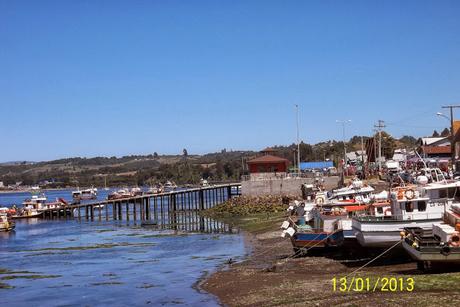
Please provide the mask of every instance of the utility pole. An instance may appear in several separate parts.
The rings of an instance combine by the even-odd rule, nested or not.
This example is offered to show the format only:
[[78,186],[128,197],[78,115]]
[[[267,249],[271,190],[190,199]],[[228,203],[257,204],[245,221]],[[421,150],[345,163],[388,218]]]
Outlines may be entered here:
[[344,174],[347,161],[347,155],[345,139],[345,124],[350,123],[351,123],[351,120],[336,120],[336,123],[340,123],[342,126],[342,138],[344,149],[344,163],[342,167],[342,179],[344,176]]
[[451,152],[452,166],[455,167],[455,162],[456,154],[454,138],[454,128],[453,109],[456,108],[460,108],[460,105],[446,105],[448,106],[443,106],[441,107],[446,109],[449,108],[450,110],[451,132]]
[[364,153],[364,147],[363,136],[361,136],[361,154],[362,166],[362,170],[363,178],[364,180],[366,176],[365,174],[365,170]]
[[384,128],[386,127],[383,120],[378,120],[378,123],[373,127],[377,128],[377,130],[379,134],[379,156],[378,167],[380,173],[381,171],[381,153],[382,155],[381,148],[381,136],[382,128]]
[[299,128],[299,109],[297,104],[295,104],[296,109],[297,125],[297,166],[299,177],[300,175],[300,145]]

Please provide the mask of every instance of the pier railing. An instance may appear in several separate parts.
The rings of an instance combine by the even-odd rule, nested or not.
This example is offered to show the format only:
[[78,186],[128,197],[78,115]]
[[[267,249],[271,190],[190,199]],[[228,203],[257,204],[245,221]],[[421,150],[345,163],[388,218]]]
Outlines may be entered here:
[[104,220],[149,221],[153,224],[160,224],[166,221],[170,224],[180,225],[177,219],[180,218],[187,219],[191,212],[196,212],[210,208],[227,200],[233,197],[241,194],[241,187],[240,183],[232,183],[198,188],[179,190],[155,194],[148,194],[117,199],[109,200],[104,200],[95,202],[62,206],[58,208],[48,209],[43,212],[43,218],[55,218],[68,217],[80,219],[95,220]]

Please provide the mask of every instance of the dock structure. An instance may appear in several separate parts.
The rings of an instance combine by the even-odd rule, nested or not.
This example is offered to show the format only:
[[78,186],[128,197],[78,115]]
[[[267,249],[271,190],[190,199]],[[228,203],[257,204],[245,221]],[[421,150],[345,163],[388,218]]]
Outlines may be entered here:
[[190,212],[197,212],[211,208],[233,197],[241,194],[241,183],[232,183],[205,187],[180,190],[155,194],[147,194],[110,200],[104,200],[95,202],[79,204],[71,204],[52,209],[48,209],[43,212],[43,218],[73,218],[90,220],[147,221],[152,221],[152,223],[165,224],[165,220],[169,225],[180,224],[180,219],[185,219],[189,216],[194,215]]

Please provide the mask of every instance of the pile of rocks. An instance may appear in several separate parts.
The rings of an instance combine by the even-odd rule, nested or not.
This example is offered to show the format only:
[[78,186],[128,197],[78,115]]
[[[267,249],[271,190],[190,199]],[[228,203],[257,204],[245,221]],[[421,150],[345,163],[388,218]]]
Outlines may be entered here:
[[269,195],[267,196],[256,196],[258,197],[242,196],[233,198],[221,204],[206,210],[206,215],[214,216],[237,215],[243,215],[261,213],[270,213],[284,211],[288,208],[289,199],[290,201],[296,198],[276,195]]

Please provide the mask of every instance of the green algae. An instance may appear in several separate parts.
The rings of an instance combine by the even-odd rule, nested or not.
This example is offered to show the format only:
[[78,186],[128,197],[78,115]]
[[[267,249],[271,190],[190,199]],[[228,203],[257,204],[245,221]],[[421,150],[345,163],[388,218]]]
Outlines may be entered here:
[[148,242],[140,243],[135,243],[121,242],[119,243],[102,243],[93,245],[81,246],[77,246],[49,248],[45,248],[33,250],[25,250],[22,252],[33,252],[54,251],[64,251],[71,250],[69,251],[81,250],[102,249],[112,248],[117,247],[127,247],[125,246],[140,247],[153,246],[156,244],[154,243],[146,243]]
[[107,281],[109,282],[104,282],[92,283],[91,285],[95,286],[112,285],[122,285],[125,283],[114,281]]
[[23,256],[26,257],[31,257],[40,256],[57,255],[61,255],[70,254],[70,252],[39,252],[41,253],[37,253],[26,255]]
[[145,283],[140,286],[138,286],[135,288],[146,289],[157,287],[160,287],[157,285],[151,284]]
[[6,269],[0,268],[0,275],[13,274],[38,274],[37,272],[27,271],[17,271]]
[[63,276],[61,275],[41,275],[35,274],[33,275],[10,275],[4,276],[0,278],[2,280],[23,279],[39,279],[58,278]]
[[15,287],[5,283],[1,283],[0,281],[0,289],[11,289],[15,288]]

